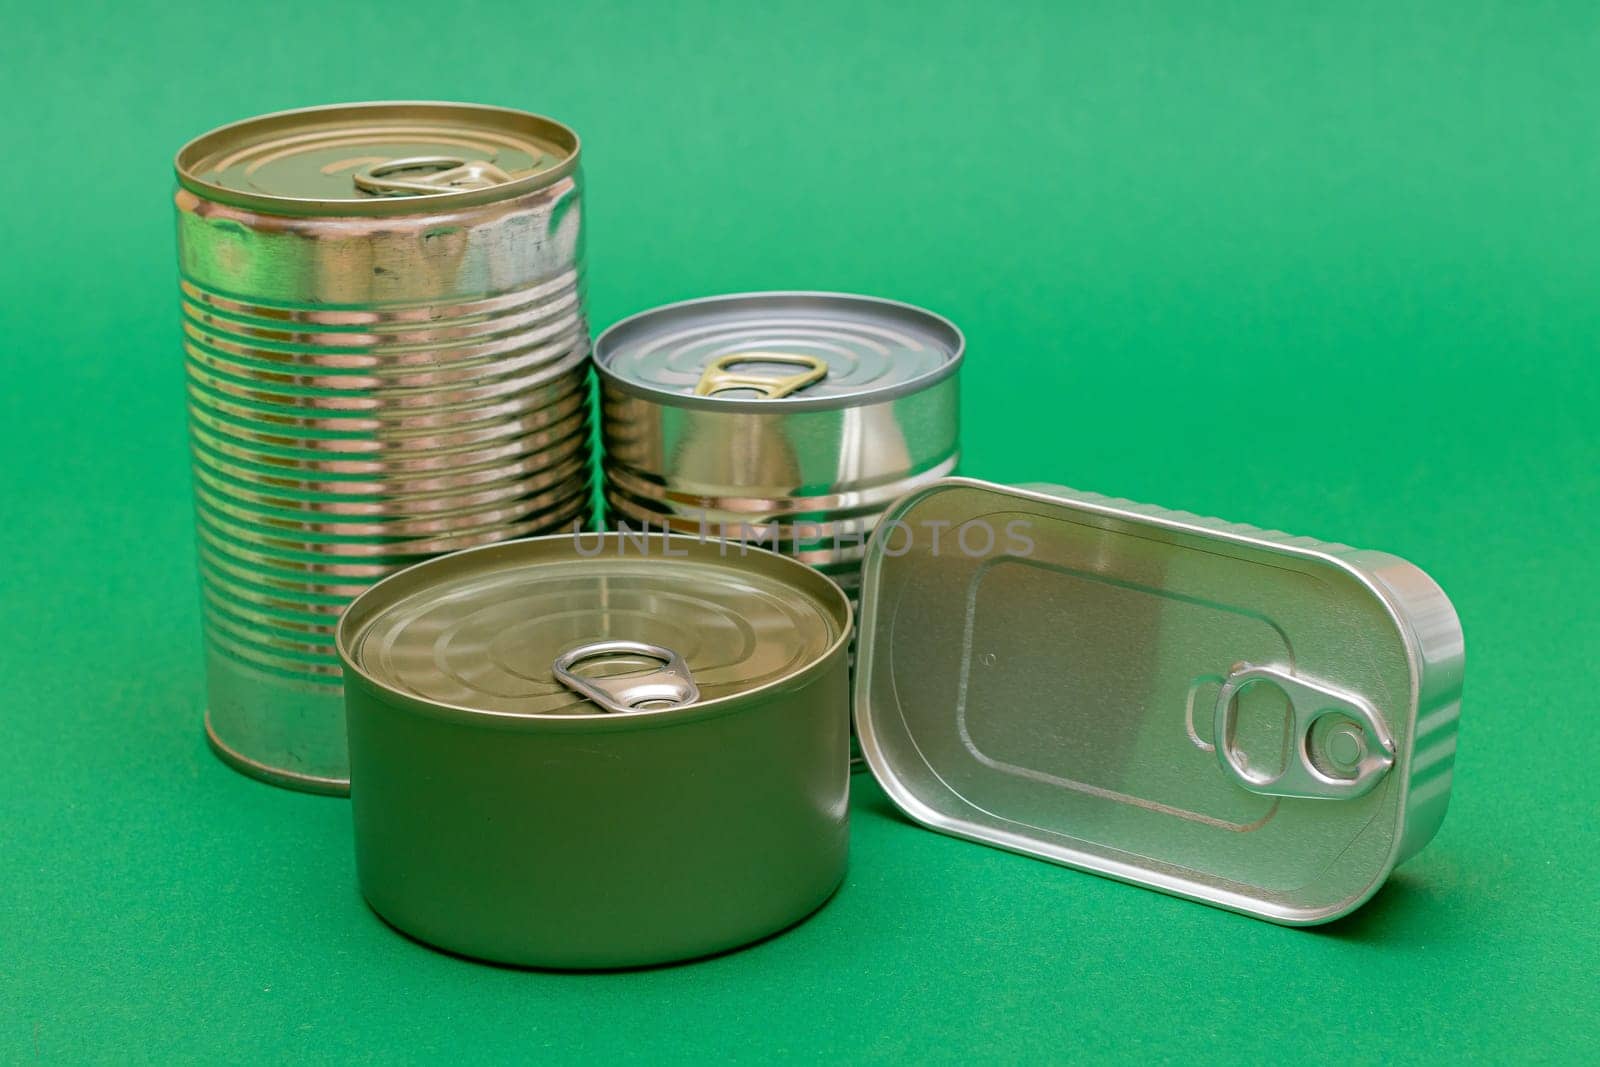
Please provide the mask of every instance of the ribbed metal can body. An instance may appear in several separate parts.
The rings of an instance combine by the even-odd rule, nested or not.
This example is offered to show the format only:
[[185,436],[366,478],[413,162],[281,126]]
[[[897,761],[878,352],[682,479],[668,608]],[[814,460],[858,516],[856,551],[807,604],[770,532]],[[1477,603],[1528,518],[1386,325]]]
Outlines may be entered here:
[[280,213],[212,198],[184,183],[176,193],[182,315],[207,679],[207,733],[220,755],[247,773],[297,789],[341,793],[348,790],[348,765],[335,625],[346,603],[379,579],[424,557],[586,522],[589,503],[588,345],[582,298],[580,182],[575,164],[554,181],[506,198],[457,206],[450,195],[402,198],[380,215]]
[[[832,293],[751,293],[676,304],[642,313],[609,328],[595,343],[601,387],[604,497],[609,524],[746,541],[812,564],[856,598],[865,541],[892,501],[954,472],[959,460],[959,368],[964,343],[953,325],[927,311],[891,301]],[[815,381],[778,395],[761,395],[763,384],[779,381],[787,363],[804,367],[816,364]],[[745,365],[753,369],[725,381],[715,375]]]

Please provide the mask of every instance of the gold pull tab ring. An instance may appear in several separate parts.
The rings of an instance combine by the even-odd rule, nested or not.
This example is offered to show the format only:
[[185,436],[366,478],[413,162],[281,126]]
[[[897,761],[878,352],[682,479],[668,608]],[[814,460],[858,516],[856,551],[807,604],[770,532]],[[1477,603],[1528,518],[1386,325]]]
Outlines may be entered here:
[[[823,380],[828,372],[828,363],[817,357],[791,353],[760,351],[746,351],[724,355],[712,361],[705,369],[694,391],[697,396],[710,396],[720,392],[743,389],[756,391],[769,400],[784,397]],[[742,373],[729,368],[742,363],[780,364],[807,368],[798,374],[776,376],[747,372]]]

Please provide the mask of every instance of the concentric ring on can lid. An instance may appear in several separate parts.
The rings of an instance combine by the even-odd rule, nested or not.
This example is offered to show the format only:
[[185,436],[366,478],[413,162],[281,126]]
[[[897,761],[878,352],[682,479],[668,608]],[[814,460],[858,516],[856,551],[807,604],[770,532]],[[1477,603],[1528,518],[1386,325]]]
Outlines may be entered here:
[[627,392],[685,407],[727,410],[771,410],[773,405],[799,410],[854,407],[920,391],[955,373],[964,355],[964,339],[958,328],[945,318],[911,304],[854,294],[796,291],[731,294],[666,305],[633,315],[607,328],[595,341],[596,369],[607,382]]
[[279,214],[298,215],[403,215],[508,199],[549,185],[576,169],[580,146],[576,133],[553,119],[513,109],[447,102],[377,102],[333,105],[272,113],[219,127],[189,142],[176,154],[175,167],[180,184],[207,199]]
[[[801,563],[762,549],[684,536],[569,533],[494,544],[426,561],[384,579],[353,601],[336,631],[344,668],[412,706],[436,714],[548,722],[609,719],[623,728],[640,720],[718,714],[738,705],[731,699],[795,679],[829,658],[849,638],[850,606],[839,587]],[[692,705],[609,713],[556,680],[555,661],[579,645],[618,639],[671,650],[685,661],[700,695]],[[659,665],[638,656],[621,655],[588,668],[612,677],[649,671]]]

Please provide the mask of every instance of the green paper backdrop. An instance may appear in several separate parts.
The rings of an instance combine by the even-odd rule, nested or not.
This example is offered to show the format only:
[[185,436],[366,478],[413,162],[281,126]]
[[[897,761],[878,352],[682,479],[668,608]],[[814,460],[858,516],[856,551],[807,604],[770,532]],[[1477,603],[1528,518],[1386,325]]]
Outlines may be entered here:
[[[947,3],[372,3],[277,0],[272,4],[12,3],[0,35],[5,160],[0,165],[0,438],[7,559],[0,575],[0,1060],[566,1058],[1038,1060],[1061,1058],[1402,1061],[1447,1056],[1574,1058],[1596,1043],[1600,624],[1595,620],[1600,387],[1600,14],[1589,4]],[[593,325],[666,301],[747,288],[824,288],[882,294],[937,308],[966,330],[965,472],[1006,482],[1041,479],[1399,553],[1426,567],[1453,596],[1468,633],[1468,667],[1455,800],[1438,839],[1355,917],[1319,931],[1288,930],[912,828],[858,776],[851,875],[834,902],[807,924],[751,949],[692,965],[616,975],[558,975],[487,967],[433,952],[385,928],[355,892],[347,803],[270,789],[225,770],[204,747],[172,234],[170,156],[183,140],[214,125],[285,106],[375,98],[454,98],[530,108],[565,119],[584,136]]]

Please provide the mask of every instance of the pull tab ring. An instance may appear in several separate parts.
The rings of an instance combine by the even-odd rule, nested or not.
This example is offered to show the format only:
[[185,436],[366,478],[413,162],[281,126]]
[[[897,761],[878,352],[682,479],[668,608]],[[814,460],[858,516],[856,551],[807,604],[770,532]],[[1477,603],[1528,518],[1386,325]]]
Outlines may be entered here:
[[[828,363],[819,357],[792,353],[761,351],[743,351],[720,356],[707,365],[694,391],[695,396],[709,396],[728,390],[754,390],[767,399],[781,398],[821,381],[828,373]],[[728,369],[740,363],[759,363],[797,366],[807,368],[800,373],[783,376],[773,376],[747,372],[742,373]]]
[[[560,684],[586,698],[608,713],[628,713],[689,705],[700,700],[700,693],[683,658],[675,651],[660,645],[621,639],[588,641],[568,649],[559,655],[552,664],[553,675]],[[651,673],[640,675],[626,675],[609,678],[585,677],[573,673],[572,668],[587,660],[620,654],[638,655],[658,660],[663,665]]]
[[[1214,721],[1215,750],[1221,767],[1243,788],[1261,795],[1313,799],[1354,799],[1372,790],[1395,763],[1395,743],[1381,716],[1367,700],[1320,682],[1271,667],[1238,664],[1226,678],[1217,698]],[[1264,683],[1281,691],[1290,703],[1291,758],[1280,772],[1262,772],[1248,766],[1235,746],[1239,699],[1246,687]]]
[[[468,161],[457,157],[439,156],[417,156],[370,164],[353,173],[352,180],[356,187],[363,192],[378,196],[432,195],[489,188],[513,180],[504,170],[486,161]],[[406,178],[390,176],[419,171],[432,171],[419,176]]]

